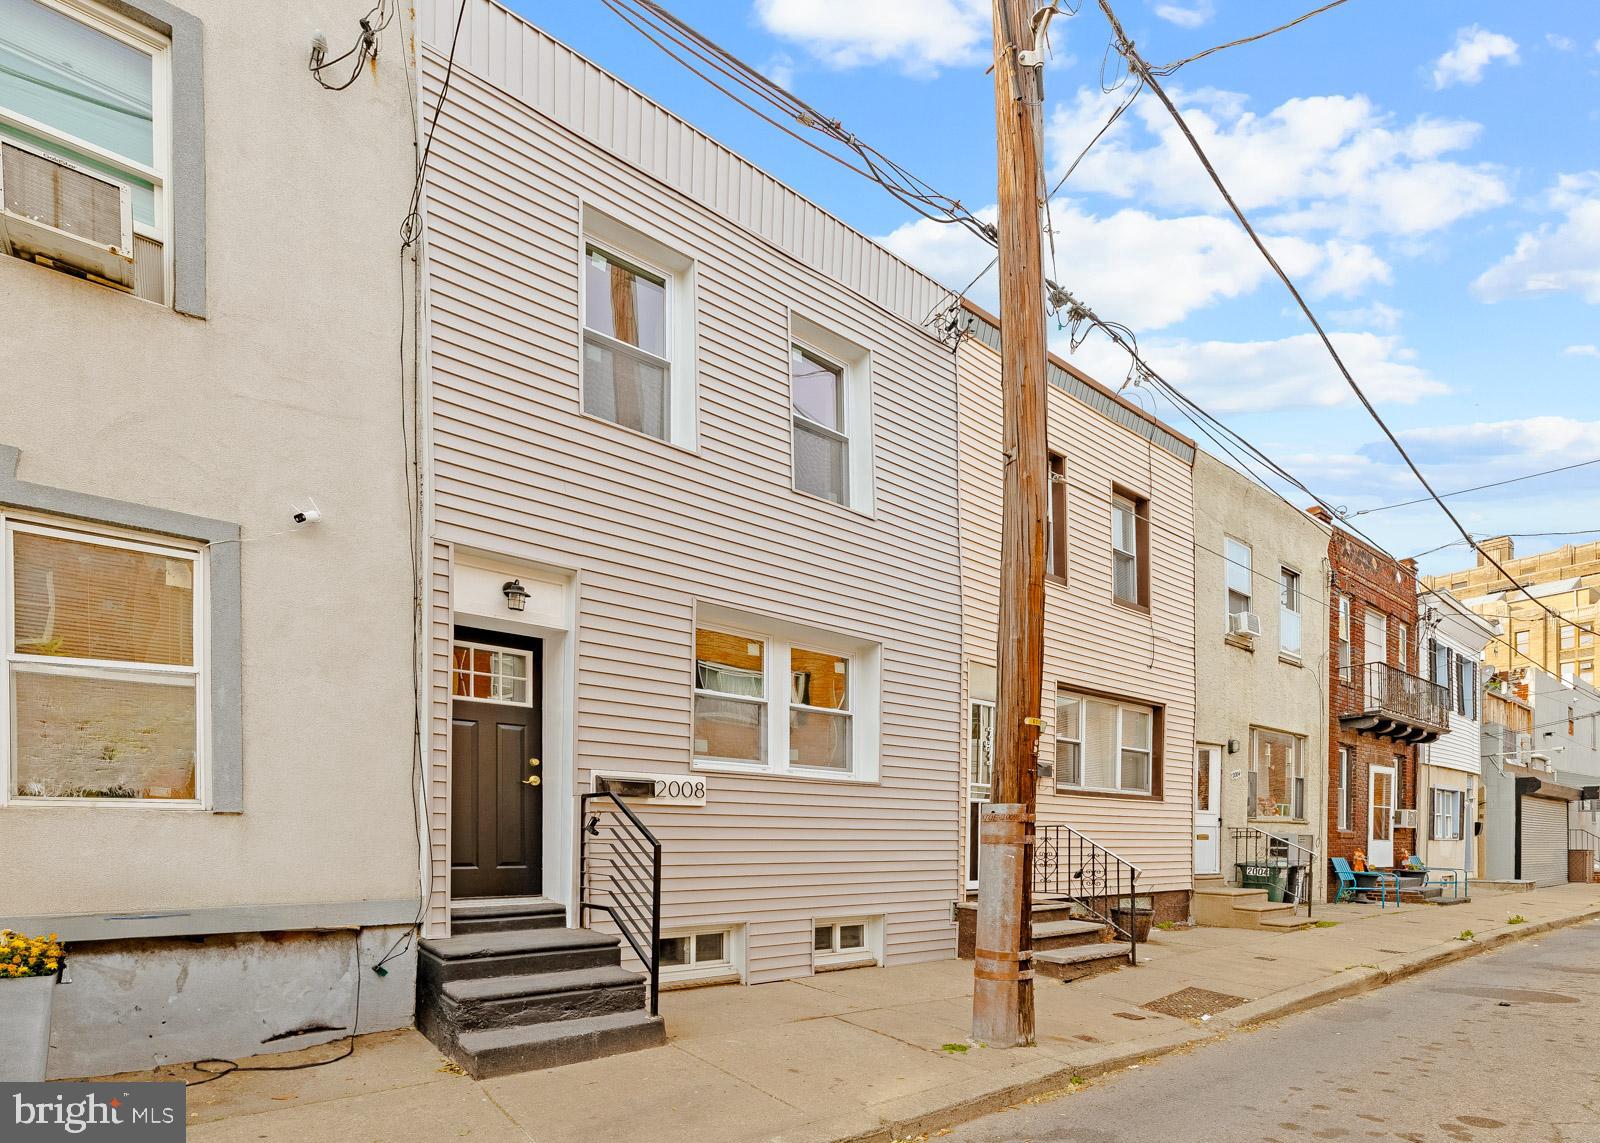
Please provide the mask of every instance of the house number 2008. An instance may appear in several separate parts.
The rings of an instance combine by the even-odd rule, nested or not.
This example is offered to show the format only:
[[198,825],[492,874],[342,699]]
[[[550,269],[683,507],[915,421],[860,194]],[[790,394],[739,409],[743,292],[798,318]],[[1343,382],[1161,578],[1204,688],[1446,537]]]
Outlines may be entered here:
[[689,799],[704,800],[706,793],[706,783],[702,780],[656,780],[654,791],[654,798]]

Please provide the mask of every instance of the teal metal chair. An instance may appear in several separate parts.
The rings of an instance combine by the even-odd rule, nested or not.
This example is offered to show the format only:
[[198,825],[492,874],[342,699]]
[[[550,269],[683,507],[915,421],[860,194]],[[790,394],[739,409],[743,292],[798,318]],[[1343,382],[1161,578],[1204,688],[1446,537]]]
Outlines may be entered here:
[[1416,854],[1407,857],[1403,867],[1407,872],[1424,874],[1424,887],[1435,886],[1450,889],[1452,897],[1459,898],[1463,893],[1467,878],[1466,871],[1457,868],[1425,865]]
[[1346,858],[1330,858],[1333,871],[1339,881],[1335,902],[1357,900],[1357,894],[1378,891],[1381,908],[1385,908],[1391,888],[1398,909],[1399,906],[1399,878],[1396,874],[1369,870],[1364,875],[1373,879],[1374,885],[1362,886]]

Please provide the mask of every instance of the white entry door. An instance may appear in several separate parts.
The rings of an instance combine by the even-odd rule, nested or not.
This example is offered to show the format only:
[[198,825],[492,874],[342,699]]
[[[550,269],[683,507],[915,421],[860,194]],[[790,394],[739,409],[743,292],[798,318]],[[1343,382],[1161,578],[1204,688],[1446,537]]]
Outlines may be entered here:
[[978,829],[981,807],[990,801],[993,764],[995,703],[975,699],[970,705],[967,816],[966,884],[969,889],[977,889],[979,877]]
[[1201,744],[1197,749],[1195,769],[1194,826],[1194,873],[1198,876],[1219,874],[1220,870],[1220,793],[1221,747]]
[[1393,829],[1395,797],[1396,769],[1389,767],[1372,767],[1370,771],[1370,786],[1369,793],[1370,819],[1367,855],[1369,864],[1376,868],[1390,868],[1394,863]]

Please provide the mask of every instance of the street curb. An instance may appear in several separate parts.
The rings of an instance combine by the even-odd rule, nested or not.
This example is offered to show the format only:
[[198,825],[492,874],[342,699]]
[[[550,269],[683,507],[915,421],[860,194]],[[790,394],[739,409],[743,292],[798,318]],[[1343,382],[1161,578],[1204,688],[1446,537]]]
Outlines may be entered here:
[[971,1097],[948,1103],[946,1092],[926,1093],[921,1098],[932,1105],[923,1110],[906,1110],[869,1129],[840,1134],[802,1128],[778,1137],[785,1143],[891,1143],[947,1129],[1030,1099],[1070,1087],[1074,1078],[1090,1079],[1178,1051],[1220,1040],[1232,1031],[1242,1031],[1388,985],[1525,939],[1600,918],[1600,905],[1569,916],[1505,928],[1469,942],[1455,940],[1410,954],[1391,967],[1347,971],[1332,983],[1322,982],[1287,989],[1218,1016],[1202,1028],[1180,1030],[1109,1047],[1100,1059],[1090,1055],[1081,1061]]

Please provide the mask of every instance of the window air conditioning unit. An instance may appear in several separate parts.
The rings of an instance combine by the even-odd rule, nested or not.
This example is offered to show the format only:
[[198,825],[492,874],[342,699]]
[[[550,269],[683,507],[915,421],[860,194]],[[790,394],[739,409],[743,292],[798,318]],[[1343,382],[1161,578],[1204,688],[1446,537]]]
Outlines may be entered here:
[[1252,612],[1234,612],[1229,615],[1228,629],[1230,634],[1239,635],[1255,638],[1260,636],[1262,632],[1260,618]]
[[6,139],[0,141],[0,252],[53,265],[127,290],[134,286],[133,230],[130,187],[102,177],[74,163]]
[[1401,808],[1394,811],[1394,823],[1397,828],[1403,828],[1416,829],[1418,824],[1418,810]]

